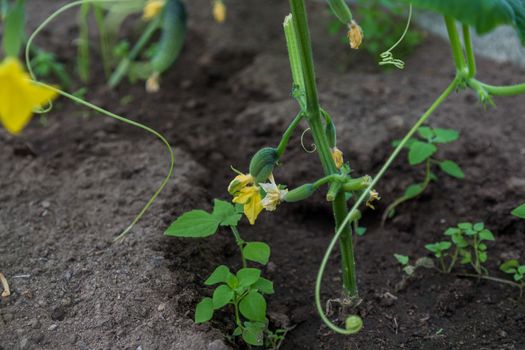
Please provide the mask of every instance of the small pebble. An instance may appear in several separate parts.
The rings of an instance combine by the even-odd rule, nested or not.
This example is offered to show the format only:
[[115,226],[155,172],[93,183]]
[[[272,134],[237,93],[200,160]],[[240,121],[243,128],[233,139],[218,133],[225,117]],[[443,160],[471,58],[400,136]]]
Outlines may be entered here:
[[30,320],[28,324],[31,328],[36,329],[37,329],[41,327],[41,325],[38,319],[36,318],[34,318]]
[[57,324],[53,324],[49,326],[48,329],[50,331],[51,331],[55,330],[58,326]]
[[165,310],[166,305],[163,303],[162,303],[158,306],[157,310],[160,312]]

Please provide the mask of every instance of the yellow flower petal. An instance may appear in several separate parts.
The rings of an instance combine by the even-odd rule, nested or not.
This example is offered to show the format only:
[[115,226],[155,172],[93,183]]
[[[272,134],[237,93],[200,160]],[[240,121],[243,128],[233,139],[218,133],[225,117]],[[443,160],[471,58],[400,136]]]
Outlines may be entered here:
[[14,58],[6,58],[0,65],[0,120],[9,133],[16,134],[20,133],[30,120],[33,114],[33,111],[48,103],[57,97],[57,93],[49,88],[38,85],[32,81],[28,74],[24,71],[20,62]]
[[248,219],[251,225],[254,225],[256,220],[258,216],[262,211],[263,207],[261,203],[261,196],[258,190],[257,191],[244,206],[244,213]]
[[228,191],[230,194],[234,194],[241,190],[245,187],[250,185],[254,183],[254,179],[252,175],[248,174],[240,174],[234,178],[231,182],[228,187]]
[[342,167],[344,161],[343,158],[343,154],[341,150],[340,150],[336,147],[335,147],[331,149],[331,154],[334,161],[338,170],[339,169]]
[[156,17],[161,12],[165,5],[165,0],[148,0],[143,10],[143,18],[146,20],[150,20]]
[[222,23],[225,21],[226,17],[226,7],[223,2],[222,0],[215,0],[213,6],[213,15],[217,23]]

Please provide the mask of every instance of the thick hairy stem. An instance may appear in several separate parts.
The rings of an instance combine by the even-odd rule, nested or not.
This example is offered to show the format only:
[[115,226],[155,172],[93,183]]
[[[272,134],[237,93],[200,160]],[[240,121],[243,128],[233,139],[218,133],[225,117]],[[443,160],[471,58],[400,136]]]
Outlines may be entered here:
[[464,74],[466,69],[465,61],[465,57],[461,45],[458,32],[456,27],[456,23],[454,19],[449,17],[445,17],[445,23],[447,28],[449,39],[451,45],[452,53],[455,65],[458,73],[460,74]]
[[473,78],[476,74],[477,73],[476,68],[475,56],[473,51],[473,47],[471,37],[470,30],[468,26],[467,25],[463,25],[463,35],[466,54],[467,58],[468,70],[468,76],[469,78]]
[[[325,175],[330,175],[338,172],[337,168],[332,158],[329,145],[322,122],[322,115],[319,103],[318,98],[310,36],[304,2],[304,0],[290,0],[290,4],[297,38],[297,46],[299,51],[306,98],[306,118],[311,129],[315,144],[316,144]],[[343,270],[343,282],[345,291],[348,296],[353,297],[357,297],[357,290],[351,231],[350,223],[342,224],[348,212],[343,192],[332,203],[334,216],[336,224],[336,230],[341,230],[341,247]]]

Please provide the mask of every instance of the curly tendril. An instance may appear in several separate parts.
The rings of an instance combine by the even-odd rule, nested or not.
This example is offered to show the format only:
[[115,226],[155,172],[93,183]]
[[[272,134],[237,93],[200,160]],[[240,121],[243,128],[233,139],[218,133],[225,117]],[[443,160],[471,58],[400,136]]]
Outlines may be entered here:
[[[106,116],[141,129],[157,137],[166,147],[170,156],[170,165],[168,173],[158,188],[146,204],[136,216],[125,230],[113,240],[118,241],[124,238],[152,205],[155,200],[167,184],[173,173],[175,158],[172,148],[168,141],[160,133],[149,127],[137,122],[115,114],[59,89],[56,87],[37,80],[31,66],[30,59],[30,48],[36,36],[52,21],[62,13],[74,7],[89,3],[125,2],[130,0],[80,0],[69,3],[63,6],[50,15],[45,21],[41,23],[28,39],[25,50],[25,60],[28,71],[35,84],[45,87],[69,99],[74,102],[82,105]],[[50,102],[48,106],[40,111],[41,113],[49,111],[53,108]]]
[[301,145],[304,151],[308,153],[312,153],[316,152],[317,148],[316,144],[314,143],[311,144],[311,148],[312,147],[309,151],[306,147],[304,143],[304,137],[307,132],[311,130],[310,128],[306,128],[301,135]]
[[379,63],[380,66],[387,65],[393,65],[399,69],[404,69],[405,65],[404,61],[400,59],[394,58],[392,51],[402,42],[406,35],[410,26],[412,15],[413,10],[412,8],[412,4],[410,4],[408,20],[405,28],[403,33],[396,43],[392,47],[386,51],[380,54],[381,61]]

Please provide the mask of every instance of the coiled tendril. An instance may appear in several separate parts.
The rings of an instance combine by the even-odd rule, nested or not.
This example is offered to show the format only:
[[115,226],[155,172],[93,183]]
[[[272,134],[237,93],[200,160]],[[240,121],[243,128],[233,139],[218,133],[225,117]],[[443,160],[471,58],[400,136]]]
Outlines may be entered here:
[[380,54],[381,61],[378,64],[382,66],[385,65],[393,65],[399,69],[404,69],[406,63],[402,60],[394,57],[392,52],[402,41],[405,37],[407,33],[410,26],[412,15],[413,10],[412,8],[412,4],[410,4],[409,14],[406,26],[403,33],[399,39],[391,48],[384,52]]

